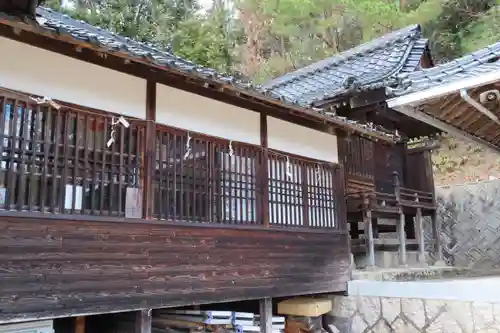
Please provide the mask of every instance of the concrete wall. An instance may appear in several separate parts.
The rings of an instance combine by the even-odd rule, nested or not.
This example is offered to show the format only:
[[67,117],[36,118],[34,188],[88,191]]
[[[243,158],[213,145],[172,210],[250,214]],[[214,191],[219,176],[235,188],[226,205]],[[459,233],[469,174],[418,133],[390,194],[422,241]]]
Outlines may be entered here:
[[331,313],[333,322],[330,326],[334,333],[384,333],[388,332],[401,333],[486,333],[500,332],[500,303],[490,303],[466,301],[452,301],[404,298],[350,296],[334,296],[333,301],[333,309]]

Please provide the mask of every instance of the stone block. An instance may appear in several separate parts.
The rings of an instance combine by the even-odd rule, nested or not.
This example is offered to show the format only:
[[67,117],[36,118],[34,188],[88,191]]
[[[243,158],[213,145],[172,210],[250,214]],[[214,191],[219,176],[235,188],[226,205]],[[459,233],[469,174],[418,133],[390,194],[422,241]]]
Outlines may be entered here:
[[330,314],[335,316],[342,317],[351,318],[357,310],[357,306],[356,297],[352,296],[334,296],[331,298],[332,302],[332,311],[330,311]]
[[373,326],[382,316],[381,307],[381,298],[377,297],[363,297],[361,296],[357,298],[357,308],[358,312],[365,320],[369,326]]
[[400,314],[402,310],[401,305],[401,299],[399,298],[391,298],[385,297],[381,299],[382,313],[382,317],[391,325],[394,321]]
[[424,306],[424,300],[420,299],[407,299],[405,298],[401,300],[402,312],[408,320],[406,320],[414,324],[417,328],[422,329],[426,324],[426,318],[424,310],[423,312]]
[[496,324],[494,317],[493,310],[493,303],[473,302],[472,305],[472,314],[474,325],[476,331],[484,330],[490,328]]

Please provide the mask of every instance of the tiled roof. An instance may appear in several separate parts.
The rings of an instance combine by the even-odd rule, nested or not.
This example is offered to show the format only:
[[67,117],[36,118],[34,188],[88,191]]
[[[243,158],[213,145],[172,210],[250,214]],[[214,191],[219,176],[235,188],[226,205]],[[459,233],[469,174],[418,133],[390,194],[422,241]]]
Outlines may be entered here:
[[131,60],[146,63],[156,68],[180,73],[191,78],[196,78],[208,82],[224,84],[225,91],[231,90],[240,96],[263,103],[274,103],[318,117],[351,131],[370,136],[385,139],[391,141],[400,141],[399,135],[391,133],[380,127],[373,124],[364,124],[317,109],[300,105],[271,94],[266,93],[261,86],[240,80],[234,76],[219,73],[215,70],[201,66],[175,55],[169,50],[162,50],[152,45],[141,43],[89,24],[83,21],[76,20],[67,15],[39,6],[36,11],[39,26],[35,27],[5,13],[0,13],[0,21],[18,28],[26,29],[52,38],[66,41],[71,40],[75,43],[87,45],[106,53],[124,55]]
[[402,72],[412,72],[419,64],[421,58],[427,47],[427,40],[421,38],[421,30],[419,25],[412,25],[385,35],[374,40],[334,56],[269,81],[263,87],[265,92],[291,102],[306,106],[313,105],[318,102],[355,91],[367,90],[380,88],[394,83],[394,76]]
[[414,72],[404,75],[399,75],[399,84],[394,88],[386,88],[388,95],[399,96],[432,88],[440,85],[474,77],[496,71],[500,71],[500,41],[485,48],[449,62],[432,68]]
[[36,11],[37,15],[37,20],[43,27],[54,31],[61,35],[69,35],[75,39],[93,44],[100,47],[104,47],[112,52],[125,52],[134,57],[140,57],[165,66],[175,68],[176,70],[189,72],[194,71],[202,76],[211,77],[216,77],[221,80],[229,82],[233,81],[234,77],[221,75],[214,70],[200,66],[185,59],[176,56],[169,50],[164,51],[154,46],[132,40],[132,39],[115,34],[107,30],[89,24],[83,21],[76,20],[67,15],[61,13],[47,8],[38,7]]

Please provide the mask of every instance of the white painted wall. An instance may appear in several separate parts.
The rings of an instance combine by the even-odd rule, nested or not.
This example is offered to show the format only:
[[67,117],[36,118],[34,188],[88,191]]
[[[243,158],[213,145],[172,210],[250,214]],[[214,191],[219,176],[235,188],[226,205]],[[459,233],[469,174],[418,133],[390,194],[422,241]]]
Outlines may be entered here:
[[3,87],[28,93],[49,97],[63,101],[102,110],[139,118],[145,118],[146,80],[91,64],[2,37],[0,37],[0,48],[2,52],[0,63],[0,87]]
[[[0,63],[0,86],[28,93],[49,97],[76,104],[145,119],[146,80],[91,64],[5,38],[0,36],[0,49],[4,50]],[[258,113],[163,85],[157,83],[157,121],[162,124],[237,141],[260,145],[260,117]],[[283,121],[268,116],[268,147],[293,154],[338,163],[337,142],[335,136]]]
[[257,145],[260,145],[260,117],[259,113],[227,104],[201,96],[170,87],[161,84],[157,84],[157,110],[156,119],[158,123],[192,131],[236,141],[244,142]]
[[276,118],[268,117],[267,121],[268,127],[268,147],[274,149],[302,156],[325,161],[338,163],[338,153],[337,140],[336,136],[287,122]]

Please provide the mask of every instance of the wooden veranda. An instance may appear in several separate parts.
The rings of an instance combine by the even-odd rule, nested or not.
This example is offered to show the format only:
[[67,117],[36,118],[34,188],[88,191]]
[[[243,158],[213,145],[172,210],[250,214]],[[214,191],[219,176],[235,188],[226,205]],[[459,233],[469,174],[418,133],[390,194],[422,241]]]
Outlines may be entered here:
[[[339,145],[345,167],[347,216],[351,239],[351,248],[353,253],[367,253],[369,266],[375,266],[375,250],[397,250],[399,254],[399,263],[403,266],[407,264],[407,249],[419,250],[419,260],[422,264],[426,263],[424,236],[423,217],[428,216],[432,219],[433,239],[427,240],[427,244],[433,243],[437,258],[441,258],[441,251],[438,234],[439,226],[436,219],[436,205],[430,151],[435,147],[429,142],[424,142],[417,146],[412,147],[407,144],[388,145],[378,142],[370,141],[357,136],[351,136],[342,140]],[[384,234],[397,232],[397,238],[384,237]]]

